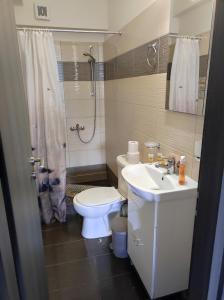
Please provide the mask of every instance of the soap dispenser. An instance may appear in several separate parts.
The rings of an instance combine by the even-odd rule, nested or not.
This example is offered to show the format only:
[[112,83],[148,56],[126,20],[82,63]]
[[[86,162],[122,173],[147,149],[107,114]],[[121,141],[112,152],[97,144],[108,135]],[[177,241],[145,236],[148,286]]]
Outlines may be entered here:
[[185,180],[186,164],[186,156],[182,156],[180,157],[179,170],[179,183],[180,185],[184,185],[185,184]]

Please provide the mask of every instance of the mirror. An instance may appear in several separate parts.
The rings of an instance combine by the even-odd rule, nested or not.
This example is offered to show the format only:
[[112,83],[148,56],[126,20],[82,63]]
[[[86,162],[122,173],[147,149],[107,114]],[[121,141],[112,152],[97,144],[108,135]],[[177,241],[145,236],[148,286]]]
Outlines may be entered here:
[[167,72],[167,86],[166,109],[174,111],[199,115],[204,115],[207,74],[211,32],[213,9],[214,0],[172,0],[171,34],[169,36],[169,58]]

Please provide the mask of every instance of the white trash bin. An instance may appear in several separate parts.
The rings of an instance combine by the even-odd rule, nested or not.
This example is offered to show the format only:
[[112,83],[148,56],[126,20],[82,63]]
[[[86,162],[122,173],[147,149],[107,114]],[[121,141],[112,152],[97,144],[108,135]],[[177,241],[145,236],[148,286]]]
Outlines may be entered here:
[[116,217],[113,222],[112,227],[112,247],[114,255],[119,258],[126,258],[128,257],[127,248],[127,218],[125,217]]

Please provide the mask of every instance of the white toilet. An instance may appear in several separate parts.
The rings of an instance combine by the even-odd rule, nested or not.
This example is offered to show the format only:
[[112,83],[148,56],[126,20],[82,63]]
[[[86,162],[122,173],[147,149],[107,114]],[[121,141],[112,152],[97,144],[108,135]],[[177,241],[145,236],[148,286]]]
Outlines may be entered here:
[[118,191],[113,187],[98,187],[89,189],[82,192],[76,195],[73,200],[74,205],[76,212],[83,216],[82,237],[89,239],[104,237],[109,236],[112,234],[110,224],[112,218],[119,212],[122,204],[127,198],[127,186],[121,174],[121,169],[129,164],[126,159],[126,155],[121,155],[117,157],[118,177]]

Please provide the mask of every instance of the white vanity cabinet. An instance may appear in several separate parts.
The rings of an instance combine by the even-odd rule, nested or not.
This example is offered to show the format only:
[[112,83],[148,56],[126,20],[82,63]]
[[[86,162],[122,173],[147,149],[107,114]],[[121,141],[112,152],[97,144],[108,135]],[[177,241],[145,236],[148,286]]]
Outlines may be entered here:
[[134,194],[129,187],[128,198],[128,253],[141,279],[151,298],[153,299],[188,289],[191,256],[193,233],[196,205],[196,197],[179,200],[170,200],[157,202],[145,200]]

